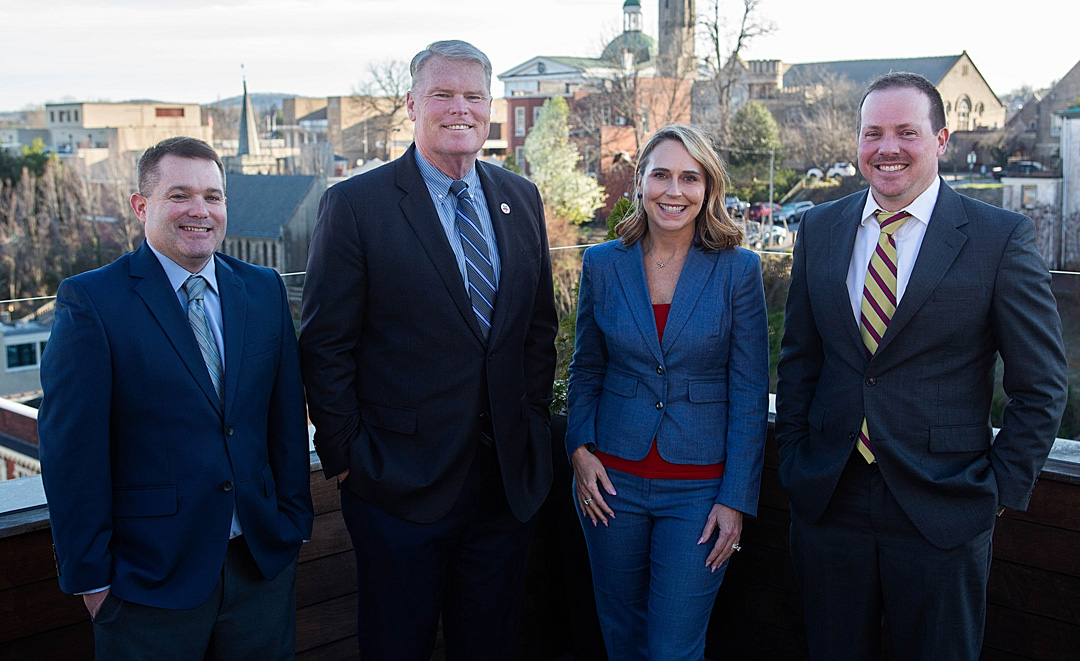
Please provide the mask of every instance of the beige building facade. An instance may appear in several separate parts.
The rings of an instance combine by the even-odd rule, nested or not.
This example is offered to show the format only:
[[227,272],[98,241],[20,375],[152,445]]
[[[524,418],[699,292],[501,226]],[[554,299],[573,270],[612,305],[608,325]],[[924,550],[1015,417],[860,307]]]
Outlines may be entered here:
[[201,139],[209,143],[212,141],[212,127],[203,125],[201,109],[199,104],[146,102],[100,103],[79,103],[45,104],[45,127],[51,136],[50,148],[61,153],[73,153],[77,150],[86,148],[105,149],[114,153],[142,151],[168,137],[183,135]]

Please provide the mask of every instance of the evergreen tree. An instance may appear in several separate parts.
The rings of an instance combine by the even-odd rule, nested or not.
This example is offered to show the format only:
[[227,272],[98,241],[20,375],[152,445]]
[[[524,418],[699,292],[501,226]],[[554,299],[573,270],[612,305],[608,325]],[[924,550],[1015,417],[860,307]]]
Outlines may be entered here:
[[729,143],[730,153],[729,160],[733,167],[750,166],[761,166],[768,167],[771,151],[775,151],[778,163],[781,157],[780,150],[782,146],[779,136],[779,127],[766,107],[753,101],[741,107],[735,114],[732,120]]
[[577,224],[589,221],[596,209],[602,205],[606,196],[601,185],[576,167],[582,156],[569,140],[568,105],[563,97],[553,97],[545,102],[539,114],[537,121],[525,141],[525,157],[528,164],[529,177],[538,187],[546,207],[551,214]]

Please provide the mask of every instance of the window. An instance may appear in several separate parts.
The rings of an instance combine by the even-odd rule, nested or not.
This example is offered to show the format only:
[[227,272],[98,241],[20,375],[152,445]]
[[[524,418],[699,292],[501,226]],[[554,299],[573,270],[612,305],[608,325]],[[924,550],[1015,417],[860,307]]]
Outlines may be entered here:
[[539,119],[540,114],[542,107],[540,106],[534,106],[533,108],[532,121],[532,125],[535,126]]
[[515,108],[514,121],[514,135],[519,137],[525,135],[525,108],[520,106]]
[[1061,134],[1064,118],[1060,115],[1055,115],[1051,117],[1051,136],[1055,137],[1059,137]]
[[184,117],[184,108],[156,108],[155,113],[156,117]]
[[596,164],[594,158],[594,147],[591,145],[586,145],[584,156],[586,174],[592,176],[596,176]]
[[7,358],[7,367],[9,371],[15,368],[27,367],[36,365],[38,361],[34,343],[25,343],[27,344],[12,345],[6,346]]
[[524,148],[523,146],[517,146],[515,149],[515,159],[518,167],[522,172],[526,172],[526,166]]
[[957,111],[958,117],[956,131],[966,131],[970,130],[970,119],[971,103],[966,97],[959,100],[957,104]]
[[602,125],[606,126],[611,125],[612,115],[611,107],[608,105],[606,105],[601,108],[601,119]]
[[49,118],[50,123],[55,123],[56,119],[55,118],[55,111],[51,111],[49,112],[50,120]]
[[77,122],[79,121],[79,114],[78,110],[75,110],[74,113],[74,121]]

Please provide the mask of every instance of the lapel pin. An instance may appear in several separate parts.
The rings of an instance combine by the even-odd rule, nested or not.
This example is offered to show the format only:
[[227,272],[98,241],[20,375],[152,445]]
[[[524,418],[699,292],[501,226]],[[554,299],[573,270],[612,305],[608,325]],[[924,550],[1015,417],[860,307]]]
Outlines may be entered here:
[[507,214],[507,216],[510,212],[510,208],[508,204],[504,202],[504,203],[501,204],[500,208],[503,214]]

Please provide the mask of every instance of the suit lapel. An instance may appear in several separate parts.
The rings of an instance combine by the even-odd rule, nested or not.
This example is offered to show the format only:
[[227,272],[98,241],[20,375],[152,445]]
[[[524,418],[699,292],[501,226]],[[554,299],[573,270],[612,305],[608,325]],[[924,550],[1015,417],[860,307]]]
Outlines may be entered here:
[[707,253],[695,247],[691,247],[676,286],[663,337],[662,350],[665,354],[669,351],[694,309],[700,296],[716,265],[718,253]]
[[967,217],[959,195],[942,180],[938,197],[907,286],[878,349],[879,355],[913,317],[942,279],[957,257],[968,238],[958,228],[967,223]]
[[225,348],[225,389],[224,398],[227,409],[234,400],[237,387],[243,350],[243,340],[245,332],[247,300],[245,284],[222,259],[216,259],[216,275],[221,305],[223,327],[222,331]]
[[861,211],[864,207],[866,199],[865,195],[856,198],[847,208],[843,209],[830,229],[828,268],[829,276],[827,285],[830,291],[833,304],[833,313],[853,344],[858,347],[859,355],[864,357],[863,343],[860,333],[859,322],[854,318],[846,280],[861,219]]
[[629,247],[618,246],[620,252],[615,261],[615,270],[633,317],[646,343],[659,363],[663,364],[663,355],[657,336],[655,317],[652,310],[644,268],[641,240]]
[[456,307],[479,340],[483,341],[475,315],[452,249],[448,242],[438,214],[415,160],[414,145],[396,163],[396,183],[403,193],[399,206],[426,254],[443,280]]
[[145,243],[131,256],[130,276],[135,280],[134,291],[142,299],[180,357],[194,379],[215,408],[220,411],[220,404],[205,363],[185,313],[169,280],[156,257]]

